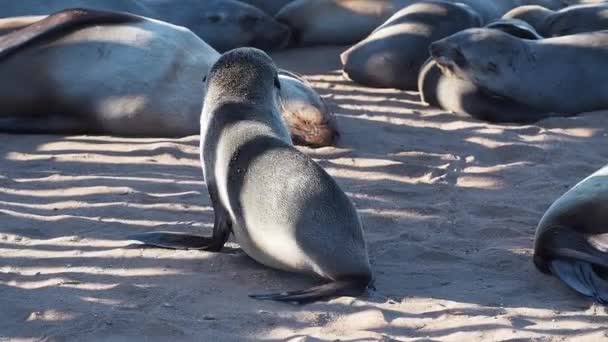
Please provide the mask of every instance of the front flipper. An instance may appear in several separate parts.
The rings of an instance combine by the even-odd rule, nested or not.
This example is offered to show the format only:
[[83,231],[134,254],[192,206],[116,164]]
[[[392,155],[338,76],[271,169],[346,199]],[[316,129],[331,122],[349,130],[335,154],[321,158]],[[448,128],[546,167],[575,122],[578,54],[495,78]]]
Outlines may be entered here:
[[568,259],[555,259],[550,261],[549,268],[553,274],[577,292],[589,297],[602,304],[608,304],[608,280],[601,277],[598,273],[594,266],[587,262]]
[[249,295],[249,297],[260,300],[269,300],[285,302],[291,302],[299,304],[311,303],[312,302],[333,297],[344,296],[353,296],[353,297],[361,295],[367,290],[370,280],[368,277],[363,277],[359,278],[353,278],[344,280],[340,280],[330,283],[314,287],[304,290],[271,294],[257,295]]
[[216,244],[213,238],[209,237],[177,232],[158,231],[154,232],[151,232],[129,235],[128,240],[135,240],[143,243],[146,245],[170,249],[182,249],[186,250],[190,249],[209,250],[210,246],[214,246]]

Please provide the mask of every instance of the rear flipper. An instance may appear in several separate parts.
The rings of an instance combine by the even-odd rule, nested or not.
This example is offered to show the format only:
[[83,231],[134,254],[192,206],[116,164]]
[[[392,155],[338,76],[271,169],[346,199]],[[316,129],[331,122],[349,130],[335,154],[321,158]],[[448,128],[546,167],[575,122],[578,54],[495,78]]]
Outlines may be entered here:
[[554,259],[549,262],[549,268],[552,273],[573,289],[582,294],[589,297],[602,304],[608,304],[608,280],[599,275],[593,265],[587,262],[569,259]]
[[304,304],[333,297],[344,296],[359,296],[365,293],[370,283],[370,279],[366,277],[362,277],[360,278],[355,278],[340,280],[330,283],[314,287],[304,290],[271,294],[257,295],[249,295],[249,297],[260,300],[269,300],[285,302],[291,302],[299,304]]

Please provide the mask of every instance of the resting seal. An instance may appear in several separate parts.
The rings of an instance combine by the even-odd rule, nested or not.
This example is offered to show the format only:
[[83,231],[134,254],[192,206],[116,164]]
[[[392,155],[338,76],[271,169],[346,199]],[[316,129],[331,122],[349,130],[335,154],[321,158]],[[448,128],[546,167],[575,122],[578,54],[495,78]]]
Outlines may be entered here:
[[505,18],[518,18],[527,21],[537,29],[540,34],[546,37],[553,37],[569,35],[580,33],[604,30],[608,29],[608,3],[598,3],[596,4],[580,5],[567,7],[558,11],[553,11],[537,6],[524,6],[513,10],[504,15]]
[[[488,94],[508,99],[544,112],[562,113],[567,115],[608,108],[608,30],[539,40],[528,40],[519,38],[498,30],[485,28],[475,28],[463,31],[433,43],[430,48],[431,55],[445,74],[460,78],[471,82]],[[581,88],[581,83],[594,86]]]
[[384,88],[393,88],[405,90],[416,90],[417,84],[418,72],[423,63],[429,57],[428,47],[432,42],[467,28],[480,26],[482,22],[481,16],[468,6],[463,4],[455,4],[448,1],[433,1],[427,0],[410,5],[400,10],[391,17],[366,38],[341,54],[344,74],[355,82],[366,86]]
[[[0,81],[0,105],[3,109],[0,119],[0,131],[18,133],[103,134],[130,136],[157,136],[170,137],[196,134],[199,130],[199,119],[202,106],[201,93],[204,87],[195,73],[206,72],[219,57],[219,53],[185,28],[125,13],[77,9],[60,12],[44,18],[35,17],[4,19],[0,20],[0,30],[6,26],[11,31],[17,24],[28,23],[26,27],[0,38],[0,70],[6,77]],[[294,128],[293,135],[297,143],[318,146],[332,145],[337,134],[332,114],[313,89],[302,79],[281,75],[281,81],[287,83],[282,95],[284,113]]]
[[153,245],[172,248],[198,248],[210,251],[220,250],[232,232],[243,250],[251,257],[264,265],[288,271],[308,274],[327,279],[328,283],[307,290],[267,295],[257,295],[253,298],[303,303],[329,297],[345,295],[360,296],[371,282],[372,276],[360,220],[354,206],[337,184],[319,165],[293,147],[287,129],[279,112],[279,96],[280,86],[277,70],[270,58],[262,51],[250,48],[240,48],[226,53],[214,64],[206,78],[207,88],[201,120],[201,158],[205,179],[215,214],[213,234],[210,238],[166,232],[156,232],[137,235],[131,238]]
[[0,7],[0,18],[37,15],[48,15],[63,10],[74,8],[83,8],[108,11],[125,12],[159,20],[188,28],[206,42],[217,50],[222,51],[242,46],[253,46],[268,50],[282,48],[289,42],[289,28],[279,23],[260,9],[236,0],[124,0],[54,0],[50,1],[30,0],[20,0],[18,1],[4,1]]
[[[496,96],[486,93],[470,81],[449,75],[443,74],[433,59],[429,58],[420,71],[418,82],[418,86],[420,93],[421,101],[433,106],[442,108],[458,114],[466,114],[481,120],[497,123],[509,122],[528,123],[555,115],[553,113],[543,112],[526,105],[516,102],[510,99]],[[516,19],[501,19],[486,26],[486,27],[500,30],[523,39],[543,39],[527,22]]]
[[608,220],[608,164],[580,182],[554,202],[541,219],[537,228],[534,249],[534,263],[542,272],[553,274],[574,290],[603,304],[608,304],[608,228],[606,224]]

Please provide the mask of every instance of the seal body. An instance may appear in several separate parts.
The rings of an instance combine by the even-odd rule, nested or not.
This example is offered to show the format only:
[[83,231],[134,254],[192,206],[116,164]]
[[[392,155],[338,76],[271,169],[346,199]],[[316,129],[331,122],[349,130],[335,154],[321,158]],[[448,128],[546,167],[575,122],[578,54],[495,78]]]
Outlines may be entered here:
[[[199,248],[215,251],[219,250],[232,232],[242,248],[250,257],[267,266],[288,271],[308,274],[328,280],[327,284],[306,290],[277,294],[252,296],[256,298],[284,301],[305,302],[338,295],[360,295],[371,281],[371,272],[360,220],[352,203],[331,177],[316,163],[293,147],[288,131],[279,112],[280,85],[276,68],[269,57],[261,51],[249,48],[231,50],[222,56],[211,69],[207,77],[207,88],[201,120],[201,157],[205,179],[214,209],[215,219],[213,236],[200,244]],[[149,244],[175,248],[187,248],[192,246],[185,235],[166,232],[141,234],[133,238]],[[206,238],[193,237],[199,242]]]
[[[539,40],[530,40],[522,39],[494,29],[475,28],[463,31],[433,43],[430,48],[431,55],[445,74],[470,81],[485,92],[499,97],[503,97],[545,112],[562,113],[567,115],[608,108],[608,31],[600,31]],[[581,89],[580,84],[591,84],[594,86]]]
[[[458,114],[466,114],[480,120],[498,123],[509,122],[528,123],[556,115],[553,113],[545,112],[517,102],[511,99],[497,96],[487,93],[468,80],[443,74],[434,60],[430,58],[421,69],[418,81],[418,86],[422,102],[425,102],[433,106],[442,108]],[[527,22],[516,19],[502,19],[489,24],[485,27],[499,30],[524,39],[543,39]]]
[[292,32],[292,45],[308,46],[315,45],[340,45],[353,44],[363,39],[393,14],[400,9],[417,1],[415,0],[295,0],[280,10],[275,17],[279,21],[289,26]]
[[206,42],[217,50],[222,51],[241,46],[253,46],[268,50],[281,48],[285,46],[289,40],[289,28],[279,23],[261,10],[250,5],[234,0],[182,0],[178,1],[168,0],[56,0],[50,1],[28,0],[8,1],[0,5],[0,18],[37,15],[48,15],[63,10],[73,8],[83,8],[110,11],[125,12],[160,20],[188,28]]
[[534,264],[543,272],[555,275],[574,290],[603,304],[608,304],[608,228],[606,224],[608,220],[608,164],[580,182],[554,202],[541,219],[537,228],[534,247]]
[[344,74],[357,83],[371,87],[394,88],[405,90],[415,90],[417,86],[418,71],[428,56],[428,46],[434,41],[464,29],[481,25],[482,19],[472,8],[463,4],[456,4],[446,1],[421,1],[403,8],[396,13],[366,38],[346,51],[341,56]]
[[217,52],[186,28],[154,20],[123,13],[76,9],[58,13],[0,38],[0,71],[4,76],[0,85],[0,103],[3,109],[0,127],[5,131],[43,133],[67,133],[80,132],[138,136],[181,136],[195,133],[202,100],[200,96],[203,86],[197,72],[208,69],[219,56]]

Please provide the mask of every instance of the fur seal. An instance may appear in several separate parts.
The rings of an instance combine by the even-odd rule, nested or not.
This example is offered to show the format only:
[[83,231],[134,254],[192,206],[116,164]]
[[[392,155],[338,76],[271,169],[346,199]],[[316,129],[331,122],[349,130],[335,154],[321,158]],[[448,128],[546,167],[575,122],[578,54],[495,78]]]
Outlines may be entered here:
[[533,261],[540,271],[553,274],[574,290],[603,304],[608,304],[608,228],[606,224],[608,220],[608,164],[577,184],[554,202],[541,219],[536,230]]
[[538,6],[525,6],[519,7],[505,14],[504,18],[518,18],[526,21],[536,28],[539,33],[546,37],[555,37],[587,32],[604,30],[608,29],[608,3],[595,3],[597,4],[578,5],[566,7],[558,11],[554,11]]
[[177,1],[169,0],[55,0],[51,1],[29,0],[5,1],[0,8],[0,18],[37,15],[46,15],[70,8],[83,8],[108,11],[126,12],[171,23],[175,25],[188,28],[206,42],[217,50],[222,51],[242,46],[253,46],[268,50],[282,48],[289,42],[289,28],[278,22],[258,8],[235,0],[181,0]]
[[[287,24],[292,29],[292,45],[315,45],[330,44],[339,45],[354,44],[363,39],[395,13],[406,6],[420,2],[420,0],[295,0],[284,7],[275,17],[279,21]],[[471,7],[482,17],[484,24],[499,18],[505,13],[514,7],[533,4],[541,5],[548,8],[555,9],[563,7],[561,0],[502,0],[498,1],[480,0],[448,0],[453,3],[462,3]]]
[[[443,74],[433,59],[429,58],[419,72],[418,87],[422,101],[430,105],[448,110],[457,114],[466,114],[480,120],[498,123],[511,122],[528,123],[537,121],[554,115],[551,113],[543,112],[509,99],[488,94],[471,82],[460,78],[447,76]],[[543,39],[527,22],[516,19],[501,19],[486,26],[486,27],[500,30],[523,39]]]
[[[559,113],[569,115],[608,108],[608,31],[600,31],[539,40],[528,40],[519,38],[498,30],[485,28],[473,28],[465,30],[433,43],[430,47],[431,55],[444,74],[470,81],[487,94],[508,99],[544,112]],[[580,84],[590,84],[594,87],[580,88]]]
[[275,17],[278,21],[287,24],[291,29],[291,44],[300,46],[323,45],[342,45],[353,44],[363,39],[393,14],[400,9],[417,1],[417,0],[295,0],[288,4],[279,11]]
[[309,83],[297,74],[283,70],[279,70],[279,78],[281,85],[281,105],[283,116],[291,133],[292,139],[295,144],[316,147],[333,145],[339,137],[335,116],[321,96],[315,91]]
[[[0,120],[0,131],[17,133],[102,134],[133,136],[157,136],[170,137],[196,134],[202,105],[201,93],[203,86],[196,76],[196,72],[206,72],[218,58],[220,54],[187,29],[158,21],[124,13],[74,9],[59,12],[38,21],[39,17],[0,19],[0,30],[8,20],[11,30],[17,24],[28,23],[27,27],[0,38],[0,72],[7,76],[1,84],[0,105],[4,108]],[[294,139],[301,144],[320,146],[332,144],[337,133],[332,114],[313,89],[302,79],[281,75],[281,81],[288,83],[282,94],[284,113],[294,128]],[[33,65],[36,71],[25,73],[21,70],[32,70]]]
[[482,18],[471,8],[465,4],[436,0],[426,0],[408,6],[400,10],[375,30],[366,38],[340,55],[344,74],[355,82],[366,86],[384,88],[393,88],[405,90],[415,90],[417,86],[418,71],[428,57],[428,47],[432,42],[467,28],[481,26]]
[[205,179],[214,210],[215,220],[212,237],[205,237],[166,232],[155,232],[136,235],[130,238],[152,245],[174,248],[198,248],[211,251],[219,251],[232,233],[243,250],[256,261],[273,268],[312,275],[326,279],[329,283],[306,290],[266,295],[254,295],[252,298],[303,303],[340,295],[357,296],[364,292],[373,279],[360,220],[352,203],[331,177],[314,161],[293,147],[285,124],[279,112],[279,99],[280,85],[277,70],[272,61],[264,52],[251,48],[239,48],[226,53],[213,65],[206,78],[207,88],[201,120],[201,158]]

